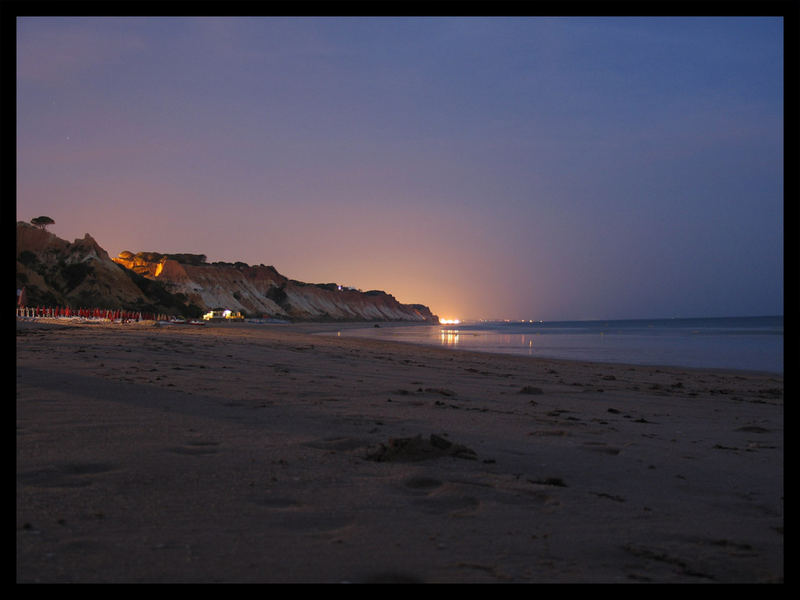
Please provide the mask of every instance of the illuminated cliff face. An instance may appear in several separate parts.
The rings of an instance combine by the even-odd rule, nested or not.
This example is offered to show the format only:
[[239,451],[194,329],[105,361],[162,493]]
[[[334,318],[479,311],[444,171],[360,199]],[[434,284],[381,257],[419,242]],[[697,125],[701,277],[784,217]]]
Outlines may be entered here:
[[183,294],[193,303],[205,309],[223,308],[242,312],[252,316],[271,316],[298,320],[401,321],[439,322],[426,306],[401,304],[391,295],[379,291],[363,292],[334,284],[317,285],[290,280],[271,267],[262,265],[250,266],[243,263],[219,263],[211,264],[196,260],[186,263],[155,253],[134,253],[124,251],[113,261],[145,277],[162,282],[170,292]]
[[142,253],[134,254],[127,251],[123,251],[116,257],[111,260],[145,277],[156,278],[160,275],[163,269],[163,263],[167,257],[160,257],[154,253]]
[[[17,287],[25,285],[29,296],[46,305],[119,308],[149,305],[166,307],[158,312],[191,307],[205,311],[221,308],[241,312],[249,316],[269,316],[300,320],[381,321],[412,321],[438,323],[437,319],[425,305],[402,304],[389,294],[378,291],[363,292],[335,284],[309,284],[288,279],[271,266],[250,266],[243,263],[206,263],[203,255],[166,255],[154,252],[122,252],[112,260],[90,235],[70,243],[48,232],[21,222],[17,224]],[[124,269],[132,271],[143,277],[164,284],[156,289],[137,283]]]

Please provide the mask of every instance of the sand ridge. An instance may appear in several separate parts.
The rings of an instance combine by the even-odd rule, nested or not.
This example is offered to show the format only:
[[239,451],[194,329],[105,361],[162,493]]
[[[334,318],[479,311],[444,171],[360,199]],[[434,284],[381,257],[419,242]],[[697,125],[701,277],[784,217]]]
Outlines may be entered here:
[[[584,363],[474,353],[357,338],[313,335],[339,325],[180,327],[176,326],[19,323],[17,329],[17,581],[24,582],[775,582],[783,581],[783,378],[767,374]],[[385,452],[414,446],[415,459]]]

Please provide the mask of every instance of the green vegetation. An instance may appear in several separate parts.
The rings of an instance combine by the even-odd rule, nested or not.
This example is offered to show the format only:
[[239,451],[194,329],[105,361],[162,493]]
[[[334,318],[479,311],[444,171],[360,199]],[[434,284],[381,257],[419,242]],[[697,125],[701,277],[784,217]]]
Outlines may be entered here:
[[317,287],[330,291],[337,291],[339,287],[338,284],[332,283],[328,283],[324,284],[313,284]]
[[53,219],[47,216],[41,216],[31,219],[31,223],[35,226],[45,231],[47,226],[56,223]]
[[146,312],[178,314],[190,318],[199,318],[202,314],[202,309],[193,304],[187,304],[187,298],[185,294],[174,294],[168,291],[162,282],[149,279],[138,274],[122,266],[118,265],[150,302],[140,300],[132,306],[123,306],[123,308]]
[[183,264],[198,266],[206,264],[207,257],[203,254],[198,254],[180,253],[178,254],[171,254],[161,255]]
[[29,267],[31,267],[38,262],[38,258],[35,253],[28,250],[24,250],[19,254],[18,259],[21,263]]
[[53,292],[40,290],[36,285],[26,285],[27,306],[57,306],[65,304],[64,299],[54,294]]
[[285,289],[285,285],[280,286],[271,286],[267,292],[266,297],[274,302],[280,306],[284,308],[288,298]]
[[63,291],[67,294],[77,287],[90,275],[94,274],[94,268],[89,264],[85,262],[67,264],[59,263],[61,277],[64,279]]

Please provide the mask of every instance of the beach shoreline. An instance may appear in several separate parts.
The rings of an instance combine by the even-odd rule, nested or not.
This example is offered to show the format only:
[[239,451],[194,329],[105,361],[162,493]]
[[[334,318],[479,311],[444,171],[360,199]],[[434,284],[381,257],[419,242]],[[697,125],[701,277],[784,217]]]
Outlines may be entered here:
[[783,376],[768,373],[581,362],[473,352],[399,342],[320,334],[342,328],[371,327],[371,323],[191,326],[17,322],[17,582],[783,582]]

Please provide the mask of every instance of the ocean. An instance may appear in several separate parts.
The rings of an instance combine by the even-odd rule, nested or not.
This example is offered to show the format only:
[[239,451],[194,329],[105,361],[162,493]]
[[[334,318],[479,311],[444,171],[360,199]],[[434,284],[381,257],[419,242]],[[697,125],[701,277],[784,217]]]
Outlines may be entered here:
[[485,321],[433,326],[387,326],[342,330],[337,335],[384,339],[419,344],[442,346],[452,349],[598,362],[726,369],[767,372],[783,374],[783,316],[771,317],[684,318],[588,321],[537,322],[517,321]]

